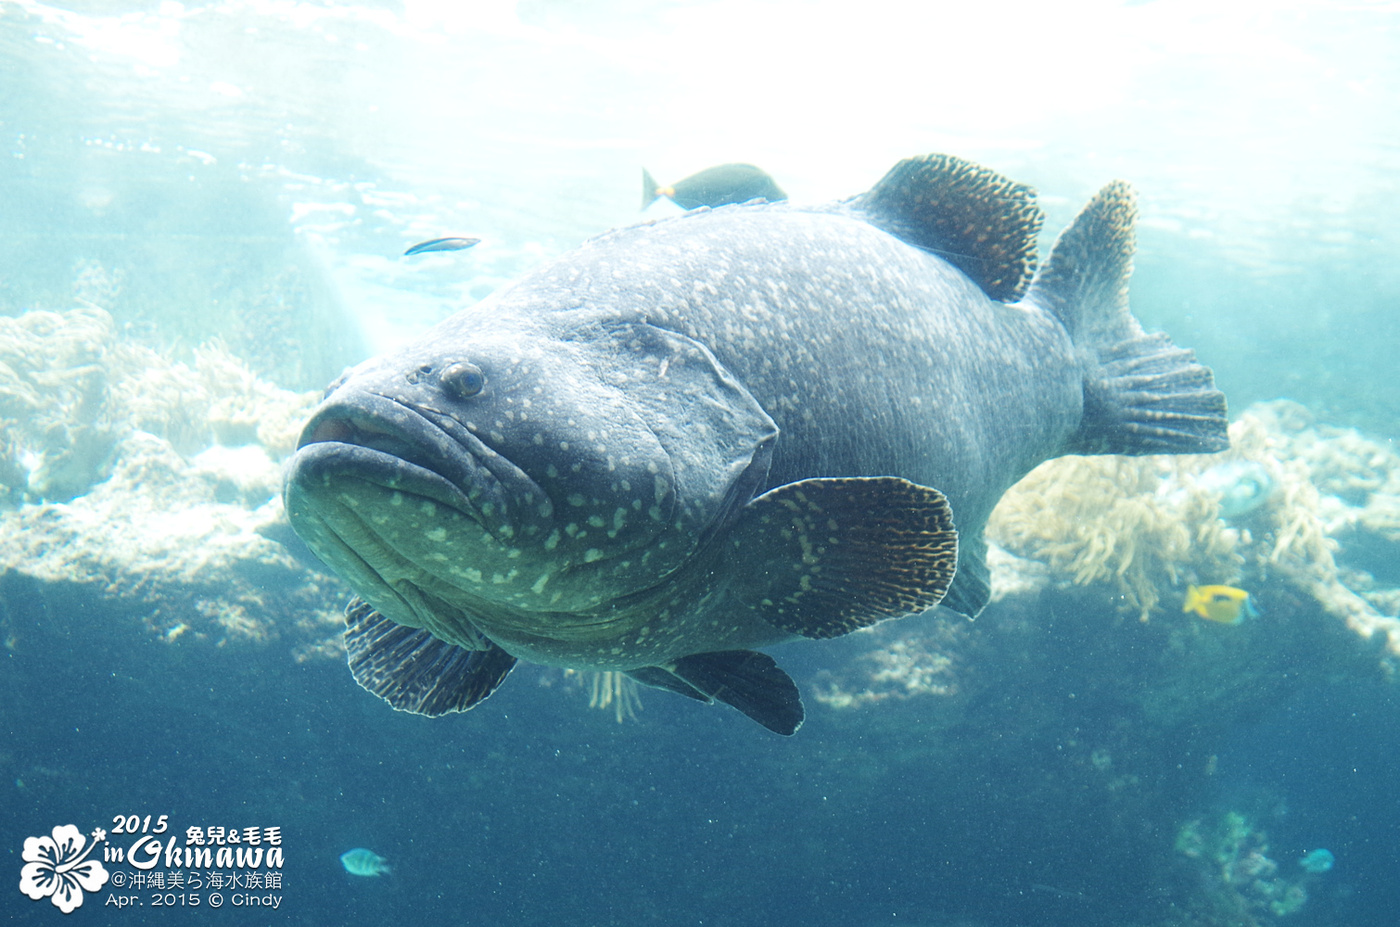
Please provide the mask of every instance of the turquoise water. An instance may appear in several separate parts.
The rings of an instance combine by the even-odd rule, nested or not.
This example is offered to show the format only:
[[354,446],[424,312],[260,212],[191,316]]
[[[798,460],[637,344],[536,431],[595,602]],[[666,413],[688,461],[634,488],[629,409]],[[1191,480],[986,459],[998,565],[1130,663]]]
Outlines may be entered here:
[[[666,182],[726,160],[759,163],[798,201],[819,202],[864,191],[900,158],[927,151],[955,152],[1037,187],[1048,215],[1045,246],[1101,184],[1121,176],[1142,196],[1133,309],[1213,367],[1234,411],[1282,397],[1394,449],[1400,400],[1393,359],[1400,337],[1400,121],[1400,7],[1387,3],[1076,2],[1057,4],[711,2],[317,3],[276,0],[202,3],[11,0],[0,9],[0,315],[95,306],[110,313],[121,337],[180,359],[214,338],[276,385],[305,391],[602,230],[636,220],[642,167]],[[524,672],[471,714],[433,721],[397,714],[359,689],[337,660],[295,662],[278,646],[174,651],[11,570],[3,579],[5,663],[0,672],[0,867],[17,878],[23,840],[56,825],[166,812],[179,824],[280,825],[288,843],[284,907],[222,913],[243,923],[755,924],[1126,925],[1209,924],[1386,925],[1394,915],[1400,757],[1394,688],[1335,668],[1328,687],[1294,691],[1134,739],[1114,699],[1084,697],[1043,730],[1040,705],[1093,690],[1113,620],[1077,631],[1067,602],[1027,639],[1041,671],[1018,691],[981,691],[967,718],[969,750],[945,762],[922,731],[938,712],[912,702],[861,715],[817,714],[792,743],[760,736],[740,718],[648,692],[635,722],[581,709],[587,693],[556,673]],[[1285,868],[1318,846],[1336,853],[1336,868],[1309,883],[1309,904],[1291,915],[1192,908],[1190,877],[1162,870],[1183,820],[1247,813]],[[1100,740],[1150,797],[1129,805],[1071,788]],[[803,688],[864,648],[845,639],[783,653]],[[402,259],[406,246],[446,234],[483,238],[471,251]],[[0,907],[15,922],[52,923],[60,913],[3,888]],[[356,880],[337,860],[355,846],[387,858],[392,875]],[[194,921],[189,911],[92,911],[72,917]]]

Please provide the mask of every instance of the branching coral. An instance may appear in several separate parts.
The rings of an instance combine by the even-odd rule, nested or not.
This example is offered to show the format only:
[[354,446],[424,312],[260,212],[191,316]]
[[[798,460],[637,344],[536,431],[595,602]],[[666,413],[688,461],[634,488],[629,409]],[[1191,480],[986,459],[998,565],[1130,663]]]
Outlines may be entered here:
[[1243,562],[1238,552],[1239,532],[1218,520],[1218,497],[1193,488],[1181,475],[1214,458],[1148,457],[1067,457],[1043,463],[1009,492],[994,512],[987,529],[988,539],[1014,554],[1048,563],[1052,571],[1079,585],[1107,583],[1142,620],[1146,620],[1162,598],[1163,587],[1176,587],[1187,577],[1193,581],[1228,582],[1236,578]]
[[1303,877],[1290,879],[1279,874],[1279,864],[1268,856],[1267,836],[1242,815],[1232,810],[1212,821],[1197,819],[1186,822],[1177,833],[1176,852],[1200,865],[1203,886],[1207,896],[1201,900],[1242,927],[1256,927],[1300,910],[1308,899]]

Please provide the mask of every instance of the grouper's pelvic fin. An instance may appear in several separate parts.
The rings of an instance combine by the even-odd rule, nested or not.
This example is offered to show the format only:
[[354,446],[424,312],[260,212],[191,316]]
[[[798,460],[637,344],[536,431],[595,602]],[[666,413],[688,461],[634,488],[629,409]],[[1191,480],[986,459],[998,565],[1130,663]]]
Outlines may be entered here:
[[1037,239],[1044,218],[1031,189],[980,165],[947,154],[932,154],[901,160],[870,190],[846,202],[868,222],[911,245],[930,252],[957,267],[994,300],[1010,302],[1023,296],[1035,270]]
[[797,686],[770,656],[754,651],[738,650],[703,653],[684,657],[664,666],[643,667],[629,672],[629,676],[644,684],[674,692],[709,703],[717,700],[731,706],[769,730],[787,736],[794,734],[802,725],[805,715]]
[[1146,334],[1128,309],[1128,283],[1134,250],[1135,197],[1130,185],[1117,180],[1102,188],[1058,239],[1025,299],[1059,317],[1086,364],[1083,422],[1062,453],[1075,454],[1215,453],[1228,447],[1225,395],[1215,388],[1211,369],[1198,363],[1193,352],[1175,346],[1164,333]]
[[441,641],[427,631],[398,625],[357,597],[347,607],[345,640],[351,672],[359,685],[388,702],[394,709],[431,717],[468,710],[489,696],[500,684],[516,663],[516,659],[483,639],[483,649],[467,649]]

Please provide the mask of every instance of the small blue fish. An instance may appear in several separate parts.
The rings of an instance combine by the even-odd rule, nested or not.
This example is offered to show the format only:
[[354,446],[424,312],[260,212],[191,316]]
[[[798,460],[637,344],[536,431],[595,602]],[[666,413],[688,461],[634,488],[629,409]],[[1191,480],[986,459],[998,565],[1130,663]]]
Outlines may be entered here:
[[432,252],[464,250],[473,246],[482,240],[478,238],[464,237],[445,237],[422,242],[411,247],[404,252],[405,257],[423,253]]
[[346,871],[356,876],[373,877],[390,874],[391,870],[386,860],[374,852],[364,848],[356,848],[348,851],[340,856],[340,860]]

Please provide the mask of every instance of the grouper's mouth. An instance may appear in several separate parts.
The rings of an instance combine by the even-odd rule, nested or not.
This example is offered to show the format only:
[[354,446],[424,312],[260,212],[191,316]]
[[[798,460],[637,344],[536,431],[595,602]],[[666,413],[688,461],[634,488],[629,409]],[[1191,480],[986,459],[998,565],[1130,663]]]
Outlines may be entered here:
[[552,521],[553,505],[544,491],[524,471],[481,441],[458,421],[447,414],[369,392],[321,406],[304,428],[287,477],[288,487],[313,485],[331,480],[352,480],[437,503],[468,517],[498,541],[509,545],[546,531]]
[[285,505],[293,527],[319,557],[348,580],[371,605],[398,623],[431,629],[435,635],[464,645],[472,635],[462,606],[509,573],[523,546],[536,542],[553,526],[553,502],[528,475],[448,415],[367,391],[343,393],[317,410],[305,427],[285,478]]

